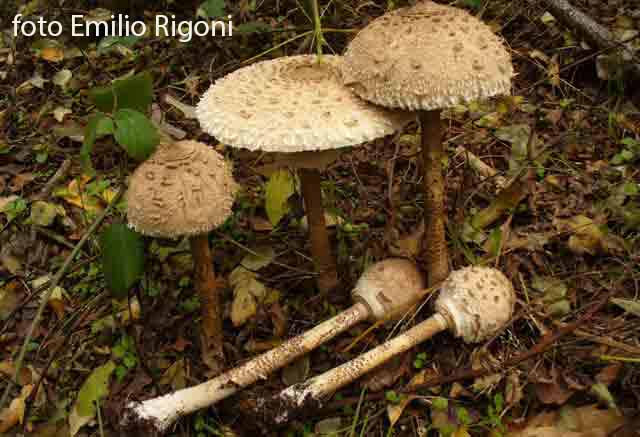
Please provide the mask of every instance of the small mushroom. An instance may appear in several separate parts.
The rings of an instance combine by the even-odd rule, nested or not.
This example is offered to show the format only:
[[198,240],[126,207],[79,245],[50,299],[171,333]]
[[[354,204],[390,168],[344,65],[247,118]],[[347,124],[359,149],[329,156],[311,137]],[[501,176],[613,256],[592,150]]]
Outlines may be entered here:
[[423,276],[412,262],[402,259],[389,259],[374,264],[364,271],[353,292],[355,302],[353,306],[301,335],[297,336],[237,367],[204,383],[159,397],[140,402],[131,402],[127,405],[123,419],[123,425],[130,428],[146,427],[157,434],[165,431],[177,418],[209,406],[235,393],[239,390],[261,379],[321,345],[365,319],[383,320],[400,316],[423,297],[427,291]]
[[[349,86],[361,97],[383,107],[417,111],[421,126],[421,136],[424,166],[426,267],[430,286],[436,285],[447,277],[449,270],[445,230],[444,181],[441,167],[443,156],[441,110],[467,101],[510,93],[510,83],[513,72],[510,55],[499,38],[481,21],[463,10],[429,1],[424,1],[413,6],[396,9],[373,21],[357,34],[347,49],[341,69],[345,85]],[[393,33],[384,31],[393,28]]]
[[[358,98],[341,83],[338,70],[343,58],[338,56],[324,55],[319,63],[316,56],[305,55],[281,58],[260,62],[238,70],[216,81],[203,96],[196,109],[198,119],[204,130],[228,146],[277,154],[276,161],[286,166],[298,169],[302,192],[308,217],[312,256],[318,273],[318,287],[322,293],[333,289],[338,283],[336,264],[331,251],[322,202],[320,170],[338,157],[336,149],[357,145],[393,133],[409,121],[407,114],[378,108]],[[283,160],[285,154],[290,156]]]
[[200,298],[202,311],[201,344],[203,361],[213,372],[220,372],[224,366],[222,315],[219,294],[220,285],[213,269],[213,262],[208,240],[208,233],[223,223],[230,216],[237,185],[232,176],[231,166],[222,156],[202,143],[191,141],[180,141],[173,143],[164,143],[144,162],[136,169],[131,177],[127,193],[128,221],[130,226],[145,235],[167,238],[189,237],[195,271],[194,286]]
[[453,272],[442,284],[440,294],[435,304],[436,313],[428,319],[390,340],[352,360],[302,383],[293,385],[282,391],[275,398],[264,400],[258,404],[279,406],[279,413],[274,422],[280,424],[285,423],[303,407],[310,408],[321,406],[323,401],[334,392],[399,354],[404,352],[444,330],[450,329],[455,336],[462,337],[465,342],[478,342],[495,334],[510,320],[515,302],[515,292],[509,280],[498,270],[485,267],[467,267]]

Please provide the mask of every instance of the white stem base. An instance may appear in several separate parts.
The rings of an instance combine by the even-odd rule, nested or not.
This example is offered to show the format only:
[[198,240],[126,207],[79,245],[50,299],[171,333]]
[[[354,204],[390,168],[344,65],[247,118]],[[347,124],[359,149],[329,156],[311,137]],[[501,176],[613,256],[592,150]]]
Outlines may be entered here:
[[396,355],[406,351],[436,334],[448,328],[448,324],[445,318],[440,314],[436,313],[431,317],[389,341],[384,343],[352,360],[302,383],[291,386],[281,392],[278,396],[279,401],[287,406],[281,414],[275,418],[276,423],[284,423],[288,421],[290,414],[308,402],[319,403],[340,388],[350,383],[380,365],[384,363]]
[[260,379],[266,379],[269,374],[307,353],[370,316],[366,305],[358,302],[348,309],[310,330],[251,360],[246,363],[204,383],[159,397],[140,402],[132,402],[127,405],[123,422],[124,426],[137,426],[141,424],[158,432],[163,432],[178,418],[209,406],[235,393],[240,389],[249,385]]

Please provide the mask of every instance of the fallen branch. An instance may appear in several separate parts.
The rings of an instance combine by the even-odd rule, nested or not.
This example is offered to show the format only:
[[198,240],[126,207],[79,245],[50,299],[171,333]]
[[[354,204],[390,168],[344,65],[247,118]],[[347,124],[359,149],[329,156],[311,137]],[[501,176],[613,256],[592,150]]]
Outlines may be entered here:
[[633,50],[622,42],[618,41],[616,37],[606,28],[572,5],[566,0],[542,0],[542,2],[553,16],[582,37],[590,44],[600,49],[604,49],[608,50],[618,48],[620,56],[626,61],[630,61],[624,67],[637,78],[640,79],[640,64],[633,61]]
[[507,181],[505,177],[498,174],[497,170],[483,161],[476,155],[463,146],[458,146],[455,151],[457,156],[461,156],[469,165],[472,168],[484,179],[495,179],[495,185],[500,189],[504,188],[507,184]]

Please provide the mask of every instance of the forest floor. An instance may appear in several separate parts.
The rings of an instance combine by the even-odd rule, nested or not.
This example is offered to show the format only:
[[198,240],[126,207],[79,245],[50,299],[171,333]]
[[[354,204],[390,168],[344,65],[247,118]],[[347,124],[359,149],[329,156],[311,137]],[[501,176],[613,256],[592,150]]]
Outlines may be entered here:
[[[231,218],[211,238],[217,272],[225,279],[253,251],[263,254],[256,279],[268,292],[250,298],[250,307],[236,307],[239,291],[225,285],[225,345],[229,366],[242,362],[350,306],[349,291],[367,264],[393,256],[406,256],[420,262],[423,204],[418,126],[414,122],[400,134],[347,150],[324,174],[322,188],[340,273],[341,291],[318,298],[312,275],[301,200],[295,189],[283,208],[283,218],[274,225],[266,213],[265,183],[274,170],[257,154],[225,147],[203,132],[189,110],[213,81],[258,55],[261,59],[312,52],[310,36],[293,39],[311,28],[296,0],[227,2],[227,10],[246,31],[229,38],[197,38],[186,44],[175,39],[147,37],[111,45],[89,38],[61,36],[50,41],[11,37],[10,20],[18,10],[9,2],[0,7],[0,271],[0,388],[11,387],[0,421],[0,434],[37,436],[96,435],[121,435],[114,418],[127,400],[149,398],[208,379],[199,357],[198,302],[191,286],[192,262],[186,241],[146,239],[146,274],[125,299],[113,299],[105,285],[99,240],[101,226],[126,221],[122,200],[112,207],[65,270],[29,342],[17,383],[12,382],[20,350],[36,317],[46,286],[126,181],[136,165],[109,135],[96,141],[91,157],[95,175],[84,175],[80,157],[87,121],[95,110],[89,91],[129,72],[150,72],[153,79],[151,117],[174,135],[210,143],[234,163],[234,175],[242,187]],[[243,406],[256,395],[252,388],[209,409],[178,421],[171,436],[246,435],[250,432],[268,435],[438,435],[632,436],[640,426],[640,329],[640,96],[630,81],[598,79],[593,51],[540,7],[500,0],[492,2],[459,2],[501,34],[511,51],[515,68],[513,95],[457,107],[445,113],[448,240],[453,268],[482,263],[501,269],[514,284],[519,299],[514,318],[500,335],[483,345],[466,345],[446,332],[336,393],[322,409],[276,430],[247,423]],[[395,335],[394,325],[375,327],[363,323],[263,381],[255,388],[270,394],[342,363]],[[355,31],[386,10],[385,1],[331,1],[322,26]],[[640,30],[640,9],[631,2],[586,0],[574,3],[617,33]],[[487,223],[482,232],[470,231],[471,218],[496,200],[504,182],[519,177],[518,205]],[[94,7],[96,2],[73,0],[60,9],[29,2],[25,7],[54,21]],[[155,13],[171,11],[188,20],[194,11],[133,1],[122,11],[150,21]],[[342,53],[352,33],[327,31],[328,52]],[[468,155],[475,154],[496,173],[488,178],[475,170]],[[455,373],[465,369],[485,370],[473,376]],[[532,350],[526,360],[500,365]],[[414,319],[425,319],[429,311],[423,309]]]

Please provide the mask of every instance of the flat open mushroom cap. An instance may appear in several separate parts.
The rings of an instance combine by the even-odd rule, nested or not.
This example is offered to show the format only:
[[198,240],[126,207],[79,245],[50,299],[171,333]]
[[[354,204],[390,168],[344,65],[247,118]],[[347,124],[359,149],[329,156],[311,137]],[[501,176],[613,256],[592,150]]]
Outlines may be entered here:
[[499,270],[487,267],[470,266],[452,272],[442,285],[440,294],[435,303],[435,309],[450,321],[450,327],[453,333],[468,343],[481,341],[497,333],[510,320],[515,304],[515,292],[511,283]]
[[206,233],[222,224],[230,214],[237,185],[233,178],[231,166],[221,155],[204,144],[193,141],[181,141],[177,142],[161,144],[155,152],[135,170],[131,177],[127,193],[128,217],[129,225],[144,235],[172,238]]
[[287,153],[317,150],[325,150],[361,144],[390,134],[403,127],[411,119],[409,114],[378,108],[358,98],[340,80],[338,69],[343,59],[338,56],[324,55],[319,65],[314,54],[281,58],[260,62],[238,70],[216,81],[204,95],[196,109],[197,117],[203,129],[223,143],[230,146],[262,151]]
[[385,107],[415,110],[430,110],[447,108],[467,101],[510,93],[510,82],[513,72],[510,56],[499,37],[495,35],[487,25],[463,10],[429,1],[425,1],[414,6],[397,9],[376,19],[357,34],[346,51],[341,70],[345,84],[353,89],[360,97]]

